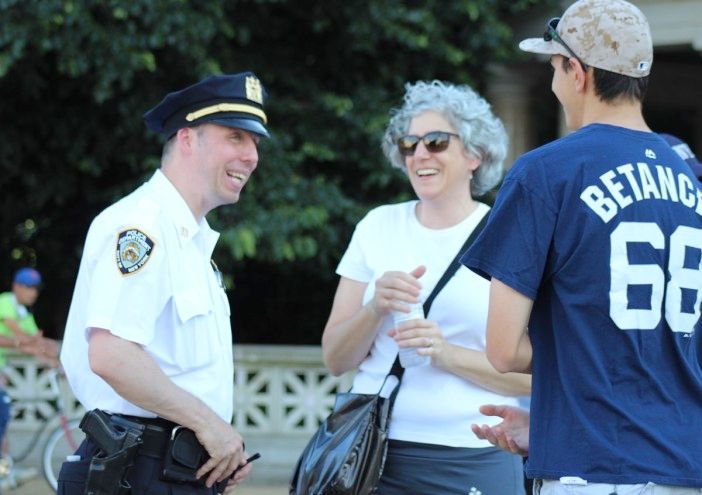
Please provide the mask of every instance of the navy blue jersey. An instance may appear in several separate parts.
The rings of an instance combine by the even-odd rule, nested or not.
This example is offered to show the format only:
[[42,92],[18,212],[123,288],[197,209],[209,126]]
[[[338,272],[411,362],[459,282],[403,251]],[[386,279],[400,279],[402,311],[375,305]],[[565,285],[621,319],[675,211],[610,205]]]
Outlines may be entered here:
[[532,478],[557,479],[562,476],[579,476],[591,482],[629,484],[650,482],[672,485],[702,487],[702,377],[698,354],[702,289],[702,192],[694,175],[674,151],[657,135],[597,123],[522,156],[506,177],[485,230],[461,262],[485,276],[492,276],[535,301],[528,328],[533,348],[530,450],[526,473]]

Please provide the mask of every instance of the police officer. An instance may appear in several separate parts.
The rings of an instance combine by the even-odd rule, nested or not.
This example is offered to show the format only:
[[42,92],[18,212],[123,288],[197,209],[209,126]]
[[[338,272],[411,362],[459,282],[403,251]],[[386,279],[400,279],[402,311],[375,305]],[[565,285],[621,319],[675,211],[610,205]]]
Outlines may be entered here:
[[[143,494],[214,494],[217,481],[225,481],[239,467],[229,486],[240,482],[249,474],[243,439],[231,424],[233,409],[233,360],[229,305],[218,269],[210,258],[219,235],[211,229],[204,215],[218,206],[238,202],[242,190],[257,166],[259,139],[268,136],[264,107],[265,91],[258,78],[250,72],[228,75],[212,76],[182,90],[171,93],[143,116],[148,127],[166,137],[160,167],[148,182],[98,215],[89,228],[67,323],[61,357],[72,390],[85,409],[104,411],[110,435],[87,439],[61,468],[58,493],[83,494],[87,479],[99,480],[98,462],[112,452],[98,440],[124,437],[125,424],[143,427],[135,457],[124,455],[117,475],[108,461],[108,474],[121,481],[122,493]],[[202,464],[198,462],[193,475],[199,480],[183,483],[164,473],[164,464],[172,461],[170,440],[182,431],[194,431],[195,446],[202,449]]]
[[[529,449],[529,410],[522,409],[507,405],[491,405],[483,405],[480,409],[481,413],[490,416],[499,416],[503,421],[497,425],[477,424],[472,424],[472,430],[479,438],[488,440],[494,445],[516,454],[527,456]],[[678,137],[667,133],[658,133],[688,165],[702,183],[702,163],[692,151],[689,145]]]

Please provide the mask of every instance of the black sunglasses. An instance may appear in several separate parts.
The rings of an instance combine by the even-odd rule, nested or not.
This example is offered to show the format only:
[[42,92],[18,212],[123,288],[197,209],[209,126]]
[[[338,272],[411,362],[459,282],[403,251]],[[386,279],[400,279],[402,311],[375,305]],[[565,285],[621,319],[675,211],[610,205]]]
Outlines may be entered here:
[[561,18],[556,17],[551,19],[547,22],[546,29],[543,36],[544,41],[555,41],[563,46],[571,56],[577,60],[582,66],[584,71],[588,71],[588,65],[584,63],[566,43],[560,36],[557,31],[556,28]]
[[414,155],[417,146],[420,140],[421,140],[428,151],[432,153],[442,152],[448,148],[451,136],[460,137],[458,134],[442,131],[432,131],[423,136],[411,135],[406,135],[399,138],[397,144],[400,155],[405,156],[410,156]]

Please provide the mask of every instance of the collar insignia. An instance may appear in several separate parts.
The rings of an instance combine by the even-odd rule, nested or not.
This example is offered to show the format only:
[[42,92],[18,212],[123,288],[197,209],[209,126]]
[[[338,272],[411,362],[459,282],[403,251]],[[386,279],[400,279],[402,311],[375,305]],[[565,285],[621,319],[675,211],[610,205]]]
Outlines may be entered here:
[[134,273],[144,266],[151,257],[154,242],[144,233],[137,229],[130,229],[121,232],[118,236],[116,250],[116,260],[117,266],[121,273],[126,275]]

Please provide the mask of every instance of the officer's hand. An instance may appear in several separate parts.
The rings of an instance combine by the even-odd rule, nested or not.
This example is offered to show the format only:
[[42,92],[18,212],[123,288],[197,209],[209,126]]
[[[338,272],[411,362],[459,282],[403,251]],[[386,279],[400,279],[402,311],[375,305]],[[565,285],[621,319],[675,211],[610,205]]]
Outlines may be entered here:
[[252,469],[251,463],[246,463],[246,458],[248,458],[248,454],[245,454],[235,473],[234,477],[230,481],[230,483],[235,485],[245,480],[249,475]]
[[243,461],[245,464],[241,465],[232,479],[230,479],[224,492],[223,491],[224,495],[233,493],[237,485],[243,481],[250,474],[252,467],[251,463],[247,464]]
[[208,424],[206,429],[196,432],[197,438],[207,451],[210,457],[196,473],[199,479],[207,474],[206,487],[212,487],[216,481],[220,481],[230,476],[236,467],[244,463],[246,458],[244,454],[242,436],[228,423],[218,418],[215,422]]

